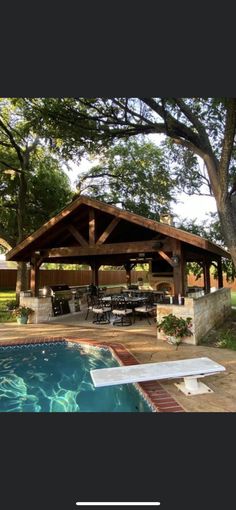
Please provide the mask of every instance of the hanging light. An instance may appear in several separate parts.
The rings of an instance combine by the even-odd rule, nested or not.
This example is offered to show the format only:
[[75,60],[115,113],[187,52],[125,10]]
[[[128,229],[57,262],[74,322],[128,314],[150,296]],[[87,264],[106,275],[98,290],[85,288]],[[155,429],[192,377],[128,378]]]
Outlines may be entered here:
[[177,255],[173,255],[171,258],[171,260],[173,264],[174,267],[178,266],[180,261],[180,257]]

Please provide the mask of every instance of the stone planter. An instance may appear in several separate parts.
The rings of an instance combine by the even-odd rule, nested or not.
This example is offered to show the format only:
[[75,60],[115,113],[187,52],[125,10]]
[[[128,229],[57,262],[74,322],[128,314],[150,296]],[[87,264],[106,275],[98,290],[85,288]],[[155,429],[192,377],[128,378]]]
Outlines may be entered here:
[[174,336],[167,336],[166,339],[167,337],[167,342],[170,344],[176,345],[180,345],[178,344],[181,343],[181,339]]
[[20,316],[22,317],[17,317],[16,319],[18,324],[27,324],[28,320],[28,317],[26,316]]

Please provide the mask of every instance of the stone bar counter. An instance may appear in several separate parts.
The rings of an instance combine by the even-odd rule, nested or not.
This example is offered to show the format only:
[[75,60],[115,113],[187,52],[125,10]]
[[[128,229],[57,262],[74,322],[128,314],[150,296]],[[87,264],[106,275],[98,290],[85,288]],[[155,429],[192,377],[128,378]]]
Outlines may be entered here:
[[[157,306],[157,323],[160,323],[163,317],[170,314],[186,319],[188,317],[192,317],[192,331],[193,335],[183,338],[183,342],[188,344],[197,345],[206,334],[214,327],[221,324],[231,313],[231,296],[230,289],[222,288],[220,289],[200,297],[190,298],[184,297],[184,305],[164,304],[159,303]],[[166,340],[166,336],[164,333],[157,330],[157,338],[161,340]]]

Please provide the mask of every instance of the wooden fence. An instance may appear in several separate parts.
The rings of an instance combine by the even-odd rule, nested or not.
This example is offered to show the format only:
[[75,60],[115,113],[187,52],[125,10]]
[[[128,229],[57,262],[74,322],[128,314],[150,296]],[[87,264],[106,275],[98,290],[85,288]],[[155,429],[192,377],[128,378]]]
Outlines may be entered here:
[[[59,284],[67,284],[72,286],[81,285],[87,285],[91,283],[91,276],[92,272],[89,270],[40,270],[40,287]],[[99,271],[99,285],[104,285],[126,284],[126,272],[122,270]],[[10,270],[0,270],[0,289],[15,289],[16,283],[16,270]],[[132,271],[131,276],[133,283],[137,282],[138,278],[142,278],[145,283],[147,280],[147,273],[143,271]]]
[[[91,270],[40,270],[40,287],[47,285],[63,284],[74,285],[87,285],[91,283]],[[99,271],[99,285],[117,285],[126,283],[126,272],[122,270]],[[0,289],[15,289],[16,283],[16,270],[8,270],[0,270]],[[147,282],[147,272],[143,271],[131,271],[131,278],[133,283],[137,282],[138,278],[143,278],[144,283]],[[196,280],[193,275],[189,275],[188,280],[188,286],[203,286],[203,278]],[[226,281],[224,276],[224,287],[230,288],[236,292],[236,281],[232,283]],[[211,277],[211,287],[218,287],[218,281]]]

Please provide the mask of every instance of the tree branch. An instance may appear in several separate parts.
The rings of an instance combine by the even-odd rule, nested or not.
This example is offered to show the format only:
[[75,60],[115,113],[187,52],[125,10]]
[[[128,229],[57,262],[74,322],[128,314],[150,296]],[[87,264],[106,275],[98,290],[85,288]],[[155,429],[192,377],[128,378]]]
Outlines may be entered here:
[[7,135],[10,141],[12,146],[15,150],[17,154],[19,160],[22,166],[23,166],[23,158],[20,147],[19,146],[16,142],[11,132],[3,122],[0,118],[0,126]]
[[13,170],[18,173],[22,173],[22,170],[16,168],[2,160],[0,160],[0,163],[7,167],[8,168],[12,170]]
[[204,144],[205,143],[206,144],[206,148],[211,149],[210,144],[208,136],[204,127],[197,117],[184,101],[182,98],[173,98],[179,108],[183,114],[184,114],[197,130]]
[[192,151],[194,148],[194,152],[196,152],[195,148],[203,153],[203,149],[201,141],[199,135],[194,132],[193,130],[176,119],[168,112],[161,106],[152,98],[140,98],[147,106],[157,113],[160,117],[164,119],[165,123],[165,129],[164,133],[168,136],[172,138],[184,139],[192,144]]

